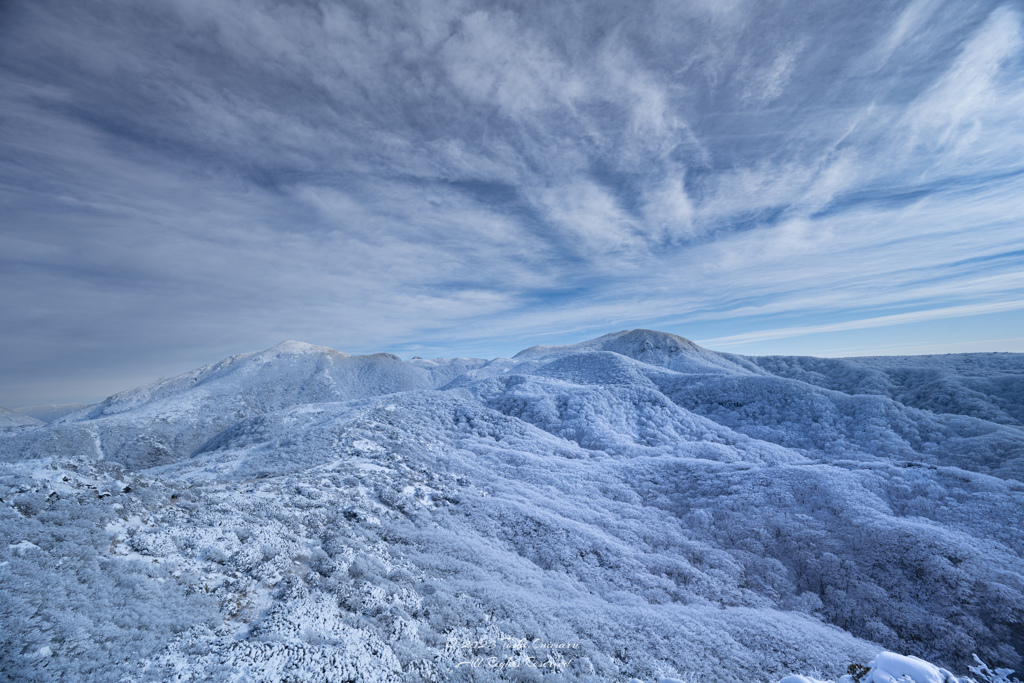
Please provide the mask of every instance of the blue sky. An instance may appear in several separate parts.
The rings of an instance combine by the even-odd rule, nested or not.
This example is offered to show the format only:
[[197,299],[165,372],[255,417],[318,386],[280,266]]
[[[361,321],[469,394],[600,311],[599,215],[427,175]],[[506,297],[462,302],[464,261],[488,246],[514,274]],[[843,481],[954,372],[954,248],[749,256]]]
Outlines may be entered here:
[[1018,2],[766,2],[747,0],[522,3],[173,0],[4,2],[0,16],[0,406],[89,400],[236,353],[294,338],[357,353],[387,350],[403,356],[506,356],[535,343],[567,343],[634,326],[662,329],[732,353],[846,355],[1024,350],[1024,7]]

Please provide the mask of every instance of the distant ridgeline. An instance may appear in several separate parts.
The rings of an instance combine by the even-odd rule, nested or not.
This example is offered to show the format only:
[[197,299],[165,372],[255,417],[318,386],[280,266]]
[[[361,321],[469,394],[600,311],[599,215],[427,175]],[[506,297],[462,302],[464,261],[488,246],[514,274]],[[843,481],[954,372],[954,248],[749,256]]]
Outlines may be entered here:
[[84,407],[43,406],[0,413],[0,675],[14,680],[579,681],[815,681],[932,683],[1006,680],[1024,656],[1024,354],[990,354],[840,359],[741,356],[713,352],[675,335],[635,329],[564,347],[531,347],[511,359],[400,359],[387,353],[359,357],[294,341],[239,356]]

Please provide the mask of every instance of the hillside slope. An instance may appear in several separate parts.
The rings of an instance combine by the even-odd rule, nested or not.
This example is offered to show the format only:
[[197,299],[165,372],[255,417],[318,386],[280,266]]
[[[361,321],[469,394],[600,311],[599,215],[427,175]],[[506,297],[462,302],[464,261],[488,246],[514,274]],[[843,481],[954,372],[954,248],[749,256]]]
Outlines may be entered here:
[[6,408],[0,407],[0,429],[38,426],[44,423],[37,419]]
[[[51,424],[0,436],[1,671],[19,679],[48,680],[57,672],[103,680],[277,680],[287,674],[297,680],[628,680],[775,681],[788,673],[818,671],[833,678],[885,649],[912,654],[964,672],[975,652],[991,663],[1020,668],[1024,637],[1024,430],[1016,424],[1024,357],[1004,354],[876,361],[737,357],[710,351],[674,335],[636,329],[565,347],[533,347],[510,359],[401,360],[382,354],[361,357],[291,342],[122,394]],[[969,402],[928,400],[934,378],[973,393]]]

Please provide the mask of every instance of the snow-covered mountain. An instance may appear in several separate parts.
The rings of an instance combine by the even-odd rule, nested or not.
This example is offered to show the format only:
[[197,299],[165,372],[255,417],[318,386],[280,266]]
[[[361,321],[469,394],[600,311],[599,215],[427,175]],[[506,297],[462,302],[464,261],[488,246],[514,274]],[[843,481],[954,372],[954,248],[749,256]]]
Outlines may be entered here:
[[49,680],[58,674],[104,680],[603,680],[773,681],[795,672],[835,678],[886,650],[914,655],[965,674],[976,653],[991,664],[1020,668],[1024,645],[1024,355],[1000,354],[878,359],[751,358],[713,352],[675,335],[636,329],[562,347],[532,347],[509,359],[401,359],[387,354],[356,356],[292,341],[117,395],[50,423],[0,432],[0,671],[16,679]]
[[193,452],[211,437],[246,418],[298,405],[343,401],[405,391],[431,389],[449,381],[450,376],[485,362],[460,359],[424,368],[404,362],[390,353],[355,357],[329,348],[289,341],[260,352],[242,354],[157,383],[116,394],[101,403],[67,414],[55,421],[43,440],[28,434],[19,444],[10,446],[15,452],[24,448],[20,457],[36,457],[55,452],[82,451],[136,469],[177,461]]
[[0,407],[0,429],[18,428],[23,427],[37,426],[43,424],[40,420],[34,418],[6,408]]

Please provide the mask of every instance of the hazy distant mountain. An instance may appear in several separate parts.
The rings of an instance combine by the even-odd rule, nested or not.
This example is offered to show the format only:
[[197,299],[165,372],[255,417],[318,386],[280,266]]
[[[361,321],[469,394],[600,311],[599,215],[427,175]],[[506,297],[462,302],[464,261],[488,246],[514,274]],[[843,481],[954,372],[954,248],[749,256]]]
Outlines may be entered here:
[[[991,663],[1019,667],[1024,645],[1024,433],[1021,427],[1024,355],[996,354],[874,359],[750,358],[710,351],[675,335],[635,329],[564,347],[531,347],[511,359],[399,359],[390,355],[355,356],[296,342],[232,358],[156,384],[127,391],[43,426],[0,435],[0,547],[2,672],[30,680],[62,675],[107,680],[503,680],[623,680],[776,681],[787,673],[819,671],[833,678],[887,650],[919,656],[965,674],[975,652]],[[891,672],[913,661],[882,657],[875,668]]]
[[28,416],[45,423],[49,423],[66,415],[83,409],[90,406],[88,404],[70,403],[68,404],[49,404],[16,408],[15,412]]

